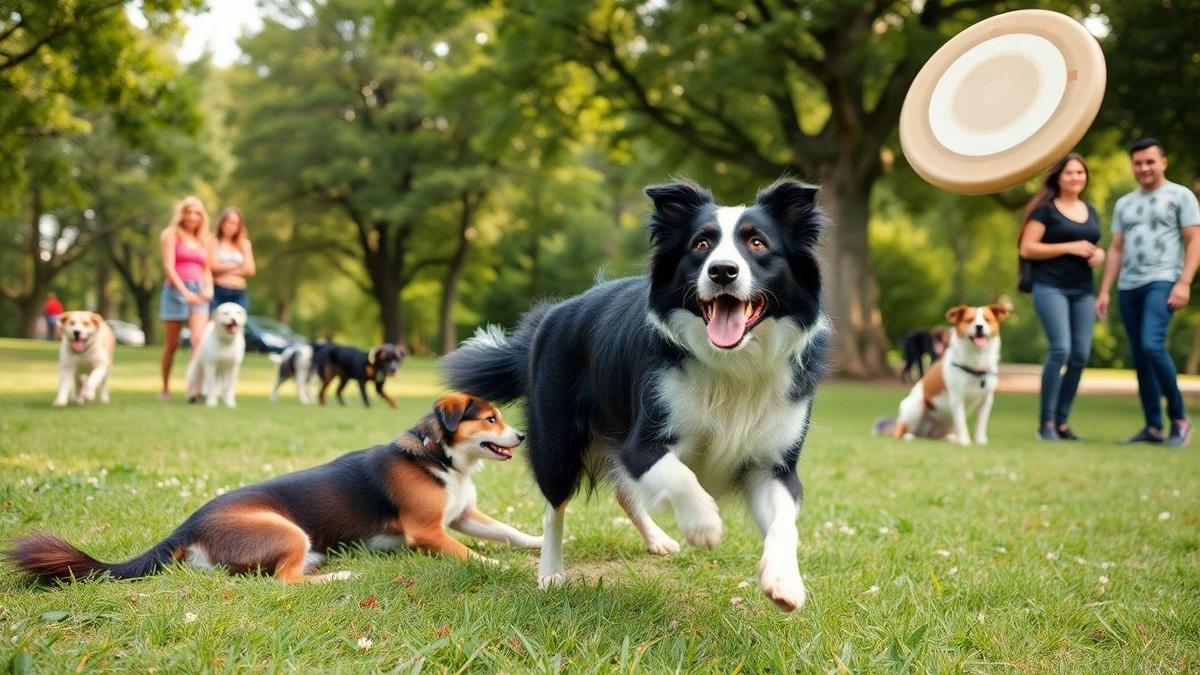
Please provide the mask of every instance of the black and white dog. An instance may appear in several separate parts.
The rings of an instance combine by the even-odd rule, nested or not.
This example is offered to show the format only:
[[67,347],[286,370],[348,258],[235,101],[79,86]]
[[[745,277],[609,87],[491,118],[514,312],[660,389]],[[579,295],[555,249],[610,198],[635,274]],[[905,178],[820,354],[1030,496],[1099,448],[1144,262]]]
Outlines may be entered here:
[[293,377],[296,381],[297,393],[301,405],[311,405],[312,399],[309,389],[310,379],[314,373],[313,364],[314,347],[306,343],[297,343],[288,346],[281,352],[277,354],[273,353],[269,355],[269,359],[278,365],[275,383],[270,398],[272,404],[278,400],[278,393],[282,384]]
[[646,188],[655,208],[649,222],[653,246],[647,275],[604,283],[566,301],[533,309],[510,337],[494,326],[482,331],[443,361],[450,386],[500,402],[526,397],[530,457],[537,482],[548,502],[539,575],[540,587],[563,582],[562,539],[564,511],[585,474],[615,481],[617,498],[653,553],[675,553],[680,546],[650,519],[647,511],[669,503],[687,543],[711,548],[724,536],[715,496],[740,491],[765,539],[758,575],[764,592],[785,611],[802,606],[806,591],[798,569],[796,520],[802,491],[796,465],[807,433],[814,391],[823,372],[830,328],[821,308],[821,282],[816,248],[824,217],[813,204],[817,188],[787,179],[761,190],[752,206],[719,207],[706,190],[686,182]]

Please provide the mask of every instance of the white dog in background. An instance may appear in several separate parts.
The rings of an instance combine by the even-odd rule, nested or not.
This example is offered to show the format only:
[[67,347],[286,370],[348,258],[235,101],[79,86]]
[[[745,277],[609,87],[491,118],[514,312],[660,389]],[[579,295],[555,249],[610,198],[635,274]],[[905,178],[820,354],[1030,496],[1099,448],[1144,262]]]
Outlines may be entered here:
[[278,392],[282,384],[288,379],[295,378],[298,397],[302,405],[310,405],[312,401],[309,389],[309,383],[312,374],[313,346],[306,344],[300,343],[291,345],[278,354],[270,354],[268,358],[278,365],[276,381],[274,385],[270,400],[274,403],[278,400]]
[[238,373],[245,351],[244,329],[247,318],[246,310],[236,303],[228,302],[217,306],[203,332],[197,352],[189,365],[187,376],[189,392],[204,397],[207,405],[213,407],[220,399],[229,407],[236,407],[235,395]]
[[115,338],[111,329],[100,314],[88,311],[70,311],[61,315],[57,329],[60,339],[60,386],[53,405],[57,407],[65,406],[74,393],[75,403],[82,404],[95,400],[98,396],[101,403],[109,403],[108,378],[115,351]]

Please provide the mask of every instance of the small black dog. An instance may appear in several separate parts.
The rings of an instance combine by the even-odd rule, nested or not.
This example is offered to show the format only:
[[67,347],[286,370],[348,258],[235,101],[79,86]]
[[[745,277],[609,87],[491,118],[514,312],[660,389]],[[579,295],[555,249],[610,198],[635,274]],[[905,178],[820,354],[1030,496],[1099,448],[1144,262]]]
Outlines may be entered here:
[[939,360],[949,342],[949,331],[943,327],[939,327],[929,330],[911,330],[905,333],[902,340],[902,351],[905,361],[900,380],[912,383],[911,372],[914,367],[918,370],[918,379],[924,377],[925,364],[923,359],[927,354],[930,358],[929,365]]
[[314,347],[313,368],[322,381],[319,397],[320,405],[325,405],[326,392],[334,377],[341,378],[336,393],[340,405],[345,405],[343,391],[350,380],[357,380],[364,405],[370,407],[366,386],[368,380],[374,381],[376,393],[392,408],[396,408],[395,402],[384,392],[383,387],[387,377],[397,372],[407,353],[404,349],[392,344],[385,343],[366,352],[359,349],[331,343],[320,343]]

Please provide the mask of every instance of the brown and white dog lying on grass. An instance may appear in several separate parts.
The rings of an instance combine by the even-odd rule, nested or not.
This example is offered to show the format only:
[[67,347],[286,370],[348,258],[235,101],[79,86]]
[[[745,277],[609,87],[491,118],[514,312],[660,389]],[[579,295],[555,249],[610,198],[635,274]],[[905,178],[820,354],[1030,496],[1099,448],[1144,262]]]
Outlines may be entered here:
[[972,443],[967,424],[967,413],[976,414],[975,443],[984,444],[988,443],[987,426],[997,384],[1001,342],[1000,325],[1012,310],[1011,303],[1002,298],[992,305],[975,307],[960,305],[947,310],[946,319],[951,324],[950,341],[942,359],[934,363],[900,404],[897,418],[880,420],[875,425],[875,433],[908,439],[914,437],[944,438],[965,445]]
[[78,405],[98,399],[103,403],[109,402],[108,379],[115,352],[115,338],[112,330],[100,314],[88,311],[69,311],[61,315],[57,328],[61,344],[59,353],[60,371],[59,389],[53,403],[57,407],[65,406],[72,397]]
[[478,512],[472,474],[485,459],[507,461],[524,436],[503,422],[501,413],[485,400],[454,393],[438,400],[433,412],[393,442],[344,455],[329,463],[228,492],[205,504],[166,538],[135,559],[116,564],[100,562],[63,540],[41,532],[17,539],[7,556],[14,565],[44,582],[85,578],[106,574],[121,579],[147,576],[180,559],[204,567],[221,566],[234,573],[262,571],[288,583],[348,578],[345,572],[309,576],[332,548],[360,541],[376,551],[407,547],[464,559],[477,555],[447,533],[447,526],[473,537],[538,549],[542,538],[528,535]]

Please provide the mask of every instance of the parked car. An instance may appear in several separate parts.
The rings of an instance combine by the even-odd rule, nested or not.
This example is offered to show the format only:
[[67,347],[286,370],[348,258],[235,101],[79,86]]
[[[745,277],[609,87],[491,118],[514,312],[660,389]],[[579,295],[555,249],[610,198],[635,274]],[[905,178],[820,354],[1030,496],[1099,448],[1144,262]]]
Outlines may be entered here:
[[107,319],[106,321],[112,330],[117,344],[140,347],[145,346],[146,342],[145,334],[140,327],[132,323],[117,319]]
[[284,323],[269,317],[252,315],[248,317],[245,334],[247,349],[258,352],[275,353],[281,352],[289,346],[293,344],[309,342],[306,338],[297,333]]
[[[267,353],[280,353],[292,344],[309,342],[306,338],[296,332],[284,323],[269,317],[255,315],[249,315],[245,329],[246,347],[248,351]],[[181,346],[190,349],[190,329],[185,325],[181,332]]]

